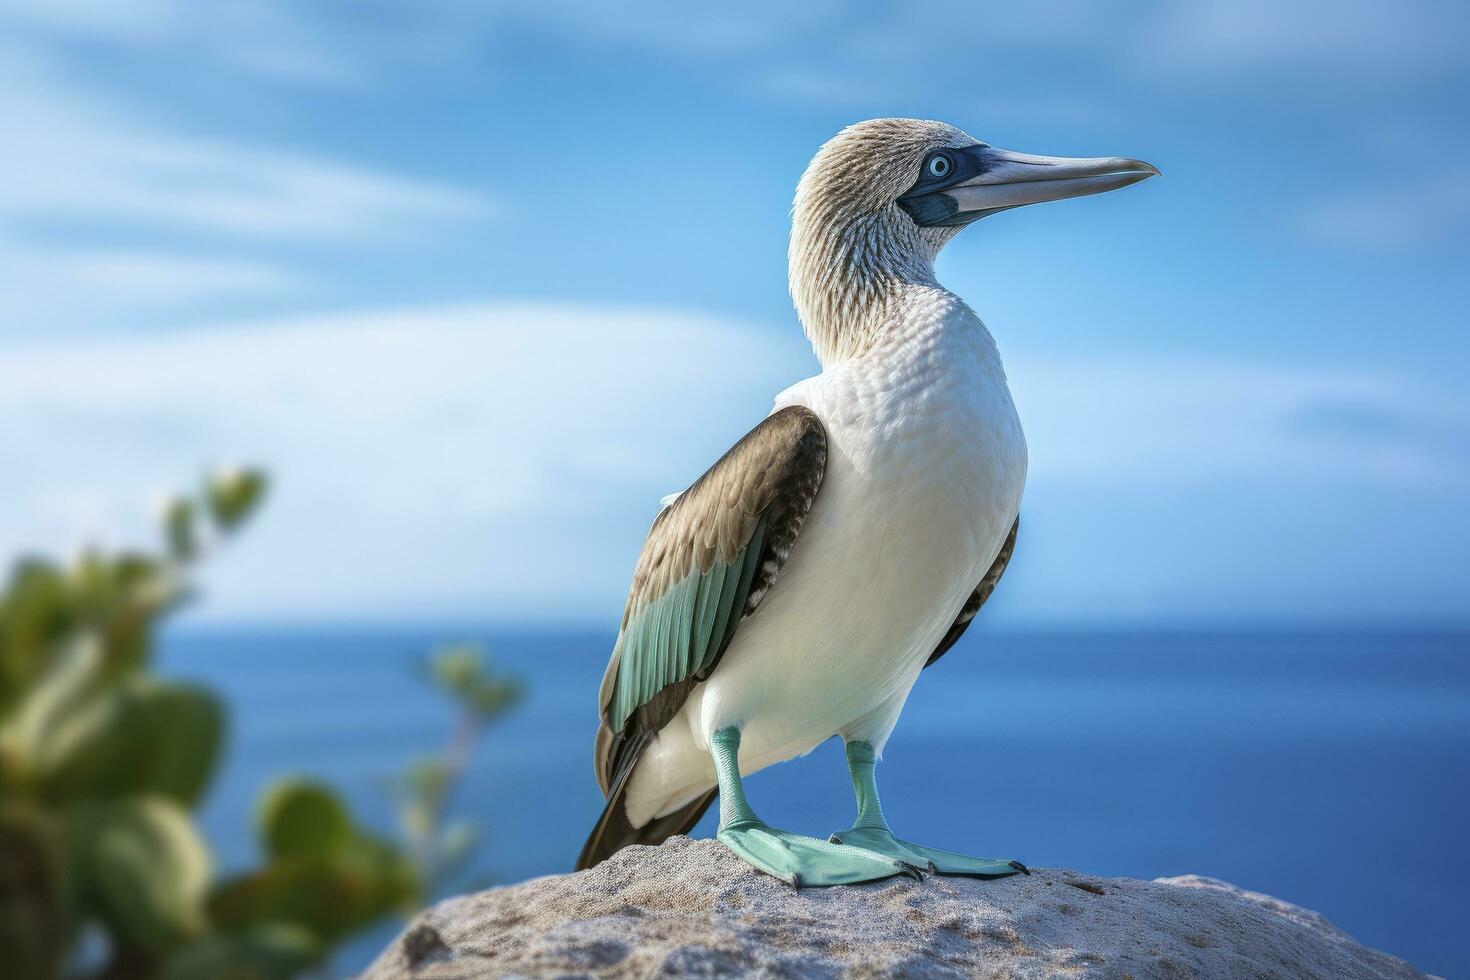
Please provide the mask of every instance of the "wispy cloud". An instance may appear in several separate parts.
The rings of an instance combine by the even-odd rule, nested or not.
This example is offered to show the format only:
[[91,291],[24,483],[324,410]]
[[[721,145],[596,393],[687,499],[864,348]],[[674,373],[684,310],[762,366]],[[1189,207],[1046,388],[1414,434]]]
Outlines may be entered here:
[[[1470,400],[1445,392],[1428,391],[1394,375],[1358,369],[1325,369],[1199,359],[1163,358],[1137,354],[1114,359],[1012,356],[1007,368],[1031,441],[1034,479],[1100,485],[1285,484],[1415,486],[1470,485]],[[1386,440],[1367,430],[1302,424],[1320,416],[1324,406],[1332,406],[1335,417],[1392,419],[1405,437]]]
[[377,236],[401,234],[405,223],[481,214],[491,205],[482,194],[367,169],[313,155],[194,137],[148,119],[130,118],[125,107],[93,108],[84,94],[61,85],[28,84],[25,75],[9,71],[6,87],[0,89],[0,112],[14,132],[26,132],[27,138],[12,141],[0,161],[0,216],[32,224],[52,219],[121,220],[148,226],[181,227],[235,236],[340,238],[368,234]]
[[383,601],[390,608],[475,599],[513,613],[516,602],[562,596],[574,605],[593,593],[608,601],[663,493],[683,485],[766,412],[773,393],[800,376],[808,361],[798,338],[776,336],[736,322],[684,311],[500,303],[467,307],[411,309],[197,329],[134,339],[12,348],[0,364],[0,458],[17,461],[0,492],[0,554],[98,540],[136,540],[143,532],[144,501],[167,479],[186,479],[221,454],[269,465],[280,483],[262,528],[227,566],[229,594],[248,607],[339,609]]
[[0,16],[17,27],[52,35],[196,53],[242,70],[304,82],[361,85],[408,66],[470,58],[490,40],[527,27],[573,39],[637,47],[675,58],[739,63],[739,76],[765,91],[764,79],[789,77],[797,97],[811,97],[815,81],[862,77],[868,85],[923,84],[926,78],[950,79],[930,57],[936,32],[963,41],[976,57],[1041,52],[1082,54],[1126,72],[1141,69],[1183,77],[1222,72],[1241,74],[1265,69],[1290,74],[1331,69],[1341,78],[1416,75],[1459,65],[1467,14],[1454,0],[1426,0],[1408,5],[1381,0],[1245,0],[1227,5],[1200,0],[1154,5],[1047,0],[998,12],[987,7],[942,0],[855,9],[843,4],[760,2],[734,9],[657,0],[598,6],[573,0],[519,0],[479,5],[453,0],[425,0],[410,9],[368,3],[350,20],[313,5],[228,0],[203,6],[182,0],[151,0],[102,8],[80,0],[0,0]]
[[257,296],[301,292],[311,285],[298,272],[276,263],[241,259],[218,259],[139,249],[57,248],[34,245],[18,245],[0,240],[0,318],[12,332],[41,319],[47,324],[74,324],[113,317],[121,310],[163,310],[185,306],[202,299],[244,295]]
[[82,286],[158,298],[217,291],[269,291],[295,288],[302,284],[301,279],[289,270],[272,264],[241,261],[218,261],[185,257],[170,253],[152,253],[136,251],[96,251],[76,250],[57,257],[52,265]]
[[[138,339],[13,348],[0,363],[0,458],[18,461],[0,493],[0,554],[92,538],[135,539],[149,494],[224,454],[269,465],[280,482],[267,516],[224,567],[223,610],[410,612],[434,607],[508,614],[527,608],[615,611],[633,555],[662,494],[683,487],[769,409],[773,394],[813,368],[800,336],[693,311],[487,302],[465,307],[408,309],[205,328]],[[1199,485],[1256,486],[1298,503],[1329,487],[1466,485],[1470,467],[1455,443],[1356,437],[1299,424],[1302,413],[1327,403],[1393,412],[1404,424],[1444,417],[1470,418],[1462,398],[1429,398],[1386,376],[1179,360],[1015,358],[1009,368],[1031,444],[1033,489],[1084,493],[1189,494]]]
[[1291,73],[1329,69],[1338,75],[1411,76],[1461,66],[1463,57],[1463,36],[1470,19],[1463,4],[1448,0],[1427,0],[1410,4],[1373,0],[1240,0],[1229,3],[1186,0],[1159,6],[1158,16],[1141,37],[1151,58],[1180,71],[1239,73],[1263,69]]
[[1352,401],[1325,399],[1304,405],[1287,420],[1290,426],[1306,433],[1313,439],[1324,437],[1354,444],[1375,446],[1377,450],[1400,457],[1408,455],[1440,461],[1439,472],[1463,479],[1470,470],[1470,412],[1465,404],[1449,399],[1402,397],[1402,391],[1399,398]]
[[361,83],[361,66],[321,35],[314,18],[303,10],[278,3],[223,0],[206,7],[183,0],[136,0],[128,3],[101,4],[85,0],[0,0],[0,20],[14,30],[26,30],[44,37],[90,41],[181,52],[259,74],[292,80],[337,85]]
[[237,300],[298,298],[312,295],[316,284],[297,270],[281,263],[248,259],[206,257],[171,251],[152,251],[134,248],[58,247],[0,241],[0,335],[41,337],[58,331],[71,335],[109,325],[143,321],[161,314],[176,315]]
[[302,271],[259,257],[261,245],[303,241],[360,249],[401,242],[423,227],[489,214],[496,205],[482,192],[385,172],[303,151],[196,136],[154,110],[81,82],[41,53],[0,45],[0,115],[11,134],[0,162],[0,305],[9,331],[120,321],[129,315],[221,296],[271,296],[309,286]]
[[1305,234],[1322,242],[1355,248],[1386,249],[1430,243],[1463,229],[1470,223],[1470,170],[1414,182],[1402,188],[1387,191],[1368,189],[1317,202],[1303,209],[1296,217],[1295,226]]
[[18,27],[59,37],[83,38],[133,46],[196,52],[243,70],[297,81],[356,85],[403,66],[470,56],[483,41],[517,27],[532,27],[566,36],[690,56],[729,56],[765,50],[830,26],[842,17],[842,5],[826,2],[797,4],[763,1],[734,8],[650,0],[614,5],[585,4],[579,0],[517,0],[477,5],[454,0],[425,0],[408,9],[389,3],[360,3],[348,18],[320,6],[253,0],[221,0],[206,7],[183,0],[148,0],[99,10],[85,0],[0,0],[0,17]]

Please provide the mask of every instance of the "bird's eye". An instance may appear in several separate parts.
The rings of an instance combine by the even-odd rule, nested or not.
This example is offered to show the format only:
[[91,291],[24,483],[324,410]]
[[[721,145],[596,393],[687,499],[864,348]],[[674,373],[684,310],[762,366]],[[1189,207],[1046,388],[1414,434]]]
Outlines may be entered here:
[[931,157],[927,165],[927,171],[930,176],[937,178],[942,178],[946,176],[951,172],[952,166],[951,160],[945,154],[937,154]]

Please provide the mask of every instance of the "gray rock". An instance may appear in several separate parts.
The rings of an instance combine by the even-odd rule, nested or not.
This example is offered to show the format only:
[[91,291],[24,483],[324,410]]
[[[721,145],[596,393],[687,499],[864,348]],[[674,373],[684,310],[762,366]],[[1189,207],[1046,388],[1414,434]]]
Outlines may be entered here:
[[365,980],[502,977],[768,977],[773,978],[910,977],[1303,978],[1411,978],[1423,975],[1395,957],[1363,947],[1314,912],[1197,875],[1155,880],[1103,879],[1062,869],[1035,869],[1031,876],[988,881],[932,877],[919,882],[901,878],[859,886],[798,890],[755,872],[714,841],[675,837],[659,848],[629,847],[591,871],[539,879],[444,902],[420,915],[365,974]]

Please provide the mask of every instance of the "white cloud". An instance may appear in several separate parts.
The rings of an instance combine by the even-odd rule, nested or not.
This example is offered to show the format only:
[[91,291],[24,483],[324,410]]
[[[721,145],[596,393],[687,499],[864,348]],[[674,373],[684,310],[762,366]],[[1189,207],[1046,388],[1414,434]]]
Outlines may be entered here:
[[399,241],[430,224],[484,215],[495,207],[485,194],[306,154],[243,142],[227,142],[191,135],[146,108],[76,83],[37,52],[0,45],[0,113],[11,136],[0,159],[0,307],[9,331],[115,324],[144,313],[210,299],[270,296],[310,287],[300,271],[256,256],[262,246],[288,241],[333,242],[357,249]]
[[259,74],[308,81],[342,84],[361,80],[350,60],[337,53],[313,31],[311,18],[283,5],[236,0],[223,0],[206,6],[182,0],[133,0],[127,3],[98,3],[91,0],[0,0],[0,16],[14,27],[62,37],[159,48],[171,47],[197,55],[201,54]]
[[1246,72],[1263,68],[1296,73],[1326,69],[1344,73],[1370,73],[1374,75],[1417,75],[1463,64],[1463,38],[1467,19],[1464,6],[1454,0],[1420,0],[1410,4],[1373,0],[1237,0],[1228,4],[1203,0],[1185,0],[1160,6],[1160,15],[1143,39],[1151,58],[1178,70]]
[[1296,227],[1312,238],[1332,244],[1373,249],[1388,249],[1433,242],[1462,228],[1470,221],[1470,170],[1414,182],[1409,186],[1394,190],[1368,189],[1315,203],[1302,210],[1296,217]]
[[23,28],[60,36],[199,53],[250,72],[299,80],[354,85],[388,68],[470,56],[483,40],[515,25],[529,25],[571,36],[689,56],[730,56],[781,45],[829,26],[841,16],[841,6],[830,2],[799,4],[762,2],[737,8],[690,5],[669,0],[649,0],[613,5],[586,4],[580,0],[508,0],[487,4],[447,0],[426,0],[407,10],[392,4],[360,3],[349,18],[307,5],[251,0],[223,0],[204,6],[184,0],[147,0],[100,9],[86,0],[0,0],[0,16]]
[[572,604],[613,592],[662,493],[681,486],[767,411],[773,393],[799,377],[808,360],[798,338],[780,337],[707,315],[673,311],[498,303],[472,307],[418,309],[205,329],[134,339],[10,348],[0,365],[0,458],[17,461],[0,492],[0,556],[31,547],[71,548],[89,539],[136,540],[145,533],[146,500],[170,480],[187,480],[222,454],[267,465],[279,479],[267,516],[227,564],[222,593],[242,606],[280,609],[411,609],[469,597],[510,615],[520,602],[567,596]]
[[181,290],[187,294],[240,290],[257,291],[290,288],[300,285],[300,280],[290,272],[269,264],[238,261],[217,261],[187,258],[167,253],[156,254],[130,251],[74,251],[58,258],[58,263],[80,288],[100,288],[155,297],[164,296],[175,298]]
[[181,0],[151,0],[102,8],[85,0],[0,0],[0,16],[21,27],[71,37],[198,53],[243,70],[301,81],[361,85],[401,68],[471,58],[504,32],[523,26],[595,43],[631,46],[704,64],[716,58],[755,91],[771,91],[771,81],[790,80],[796,98],[849,101],[856,97],[829,89],[835,80],[861,78],[864,89],[910,87],[931,78],[946,86],[954,75],[933,70],[934,37],[957,38],[980,62],[994,53],[1083,55],[1126,72],[1142,69],[1181,78],[1221,72],[1238,76],[1264,69],[1293,76],[1330,71],[1340,83],[1439,71],[1462,64],[1466,14],[1456,0],[1426,0],[1404,5],[1386,0],[1191,0],[1155,5],[1053,0],[1012,7],[1001,14],[984,5],[928,0],[883,8],[761,2],[734,8],[650,0],[616,4],[589,4],[576,0],[503,0],[493,3],[427,0],[410,8],[364,3],[350,20],[311,5],[225,0],[205,6]]
[[[1031,444],[1033,480],[1115,486],[1144,483],[1150,487],[1207,483],[1415,486],[1470,483],[1470,436],[1453,439],[1433,437],[1444,430],[1470,435],[1470,399],[1426,391],[1395,376],[1354,369],[1320,369],[1240,362],[1154,357],[1134,354],[1114,359],[1016,355],[1007,359],[1008,372]],[[1377,438],[1375,432],[1302,424],[1325,407],[1342,416],[1347,407],[1363,417],[1391,419],[1402,429],[1392,439]]]
[[0,160],[0,215],[23,223],[50,219],[123,220],[135,225],[180,228],[236,236],[335,238],[401,236],[406,224],[484,213],[489,202],[480,194],[302,154],[188,136],[112,105],[100,112],[84,95],[57,85],[29,85],[12,70],[0,92],[0,112],[12,132],[26,132],[26,139],[11,140]]
[[15,21],[42,25],[52,29],[75,35],[142,42],[157,40],[172,33],[171,24],[176,14],[176,4],[168,0],[140,0],[126,4],[96,3],[89,0],[0,0],[0,14]]
[[273,295],[301,292],[310,286],[297,272],[274,263],[249,260],[201,258],[177,253],[127,249],[61,248],[15,244],[0,240],[0,317],[14,332],[40,319],[49,324],[75,324],[113,317],[122,309],[164,310],[220,297]]
[[[216,612],[533,615],[547,611],[614,614],[639,542],[662,494],[683,487],[769,409],[773,394],[812,369],[797,331],[768,331],[719,317],[677,310],[488,303],[468,307],[409,309],[206,328],[149,337],[10,348],[0,362],[0,459],[15,461],[0,492],[0,555],[31,547],[67,548],[94,537],[134,541],[144,534],[148,498],[224,456],[270,466],[278,485],[261,521],[221,563],[210,609]],[[1409,439],[1356,438],[1299,422],[1315,406],[1362,406],[1414,420],[1470,419],[1464,399],[1423,395],[1380,375],[1177,360],[1014,358],[1008,360],[1033,455],[1032,489],[1076,487],[1117,490],[1248,484],[1307,499],[1324,487],[1464,485],[1470,476],[1461,445]]]

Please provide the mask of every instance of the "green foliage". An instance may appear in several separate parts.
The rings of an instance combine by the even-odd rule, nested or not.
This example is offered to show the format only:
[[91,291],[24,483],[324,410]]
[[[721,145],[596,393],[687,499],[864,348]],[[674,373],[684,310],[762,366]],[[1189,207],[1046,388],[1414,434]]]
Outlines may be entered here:
[[263,497],[267,484],[264,474],[256,470],[240,469],[230,469],[215,474],[205,483],[204,498],[213,519],[224,532],[234,530],[251,512]]
[[443,649],[430,656],[428,672],[433,682],[451,696],[475,723],[485,724],[505,713],[520,700],[522,693],[521,685],[517,680],[497,675],[491,670],[488,658],[481,649],[468,645],[460,645]]
[[391,843],[366,834],[355,833],[328,854],[304,854],[275,859],[262,868],[223,882],[210,898],[210,912],[219,925],[229,931],[247,930],[275,923],[291,923],[303,926],[323,947],[394,911],[410,911],[419,886],[412,863]]
[[186,807],[197,802],[206,787],[216,761],[224,727],[224,709],[208,691],[189,685],[167,683],[136,675],[100,692],[59,727],[50,746],[50,768],[42,775],[41,792],[51,800],[155,793]]
[[341,850],[355,833],[351,817],[342,803],[330,790],[318,784],[296,779],[279,781],[262,799],[258,821],[264,847],[272,858],[290,858],[306,855],[335,853]]
[[421,884],[420,901],[431,898],[455,871],[468,862],[480,840],[474,825],[446,819],[453,795],[487,726],[516,706],[523,694],[519,680],[495,673],[485,652],[473,645],[462,644],[437,650],[427,660],[425,672],[431,683],[447,694],[459,709],[459,718],[451,740],[439,754],[415,762],[398,784],[400,827]]
[[317,937],[308,929],[288,922],[275,922],[232,932],[216,932],[202,938],[169,958],[159,973],[160,980],[270,980],[281,977],[291,977],[307,971],[319,963],[323,955],[323,949]]
[[[322,963],[334,942],[410,904],[424,889],[420,866],[405,848],[362,831],[328,787],[298,780],[273,786],[259,806],[263,865],[223,881],[213,878],[209,852],[190,817],[217,764],[225,727],[224,707],[207,689],[157,678],[147,670],[159,621],[188,598],[188,576],[194,562],[243,524],[265,494],[266,480],[258,471],[242,470],[209,477],[196,498],[174,498],[162,512],[162,554],[86,552],[67,567],[38,559],[19,560],[0,596],[0,939],[5,975],[49,980],[91,969],[100,977],[266,980],[295,976]],[[459,667],[455,682],[482,715],[507,696],[488,678]],[[102,964],[72,964],[78,938],[87,926],[99,927],[108,942]]]
[[166,544],[170,555],[178,561],[190,561],[198,555],[198,541],[196,523],[196,506],[194,502],[185,497],[175,497],[168,501],[163,509],[162,521]]
[[204,903],[210,877],[210,854],[185,811],[175,802],[159,797],[138,795],[72,807],[66,812],[69,857],[75,862],[76,901],[82,911],[94,915],[121,945],[160,954],[184,945],[207,930]]

